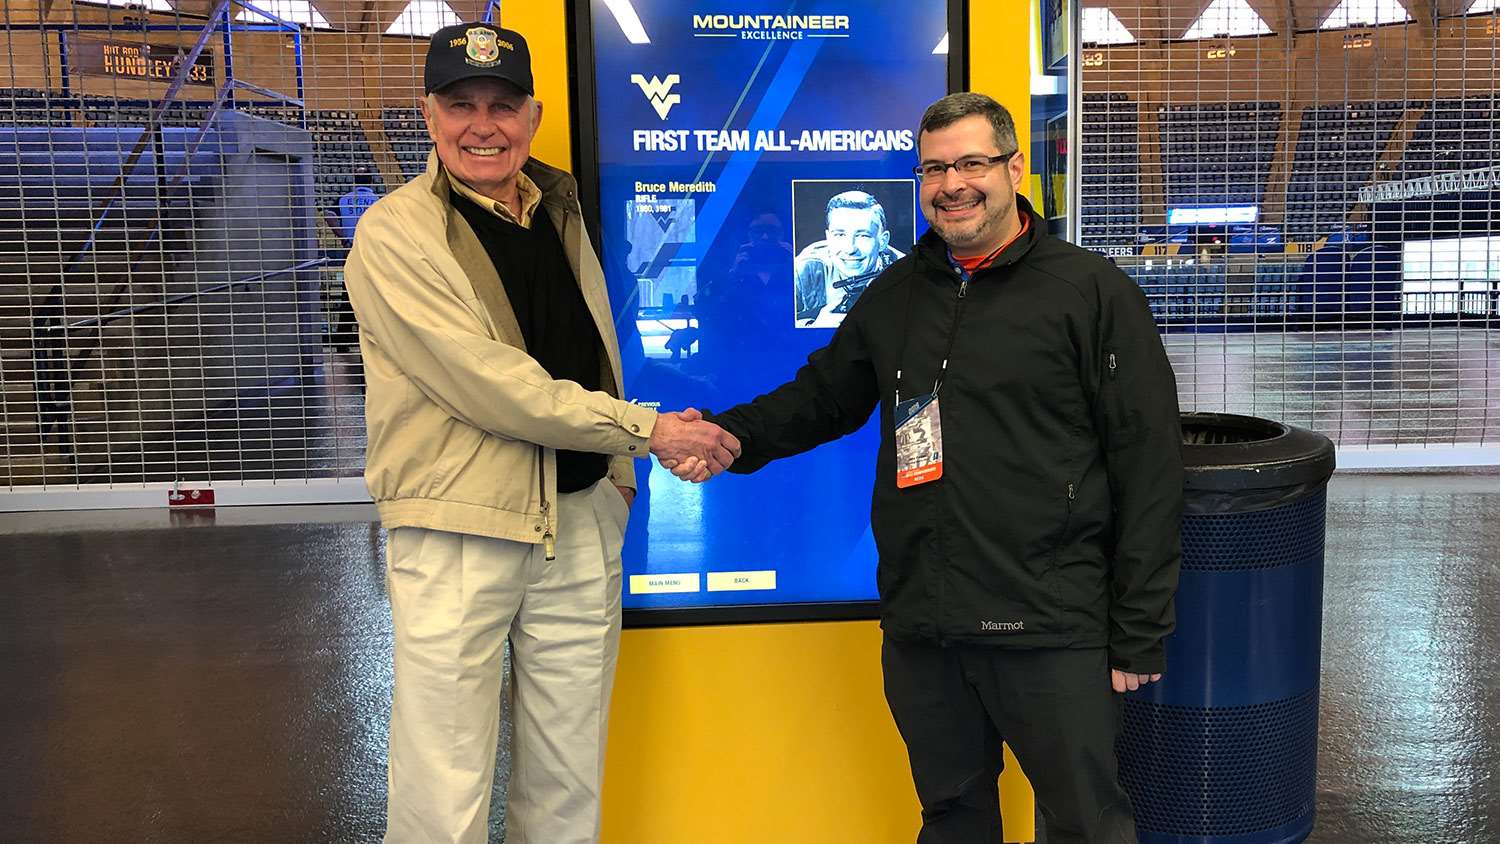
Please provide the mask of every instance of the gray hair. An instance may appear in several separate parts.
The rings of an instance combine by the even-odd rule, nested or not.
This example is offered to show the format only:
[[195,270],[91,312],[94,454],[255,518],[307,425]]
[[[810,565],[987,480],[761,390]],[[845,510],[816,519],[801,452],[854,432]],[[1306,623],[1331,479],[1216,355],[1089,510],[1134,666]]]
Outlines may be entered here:
[[996,146],[1001,152],[1018,147],[1014,121],[1008,110],[991,97],[980,93],[962,92],[948,95],[931,104],[925,111],[918,128],[919,144],[921,134],[942,129],[972,115],[980,115],[986,118],[992,127]]
[[875,219],[881,231],[887,230],[887,221],[885,212],[882,205],[871,195],[863,191],[851,190],[837,194],[828,201],[826,208],[826,213],[831,213],[834,209],[844,208],[860,210],[874,209]]

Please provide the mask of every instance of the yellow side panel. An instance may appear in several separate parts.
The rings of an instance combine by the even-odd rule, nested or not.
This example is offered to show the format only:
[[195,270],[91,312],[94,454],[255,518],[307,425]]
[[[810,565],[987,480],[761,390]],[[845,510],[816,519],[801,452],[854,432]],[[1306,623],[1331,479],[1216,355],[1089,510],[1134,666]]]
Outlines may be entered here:
[[567,27],[567,11],[563,0],[530,0],[530,2],[509,2],[502,4],[501,23],[504,27],[520,32],[526,39],[532,54],[533,72],[537,99],[543,103],[543,122],[537,137],[533,143],[533,155],[548,164],[571,171],[572,123],[569,111]]
[[[1031,111],[1029,37],[1032,28],[1033,2],[1018,0],[1000,0],[996,2],[974,2],[969,5],[970,26],[969,39],[971,90],[992,96],[1010,111],[1015,122],[1019,149],[1026,154],[1028,173],[1032,170],[1030,139],[1030,115]],[[1023,192],[1033,188],[1030,178],[1023,179]]]
[[[615,692],[606,770],[604,844],[831,844],[911,844],[921,820],[903,746],[884,702],[879,657],[881,634],[874,621],[632,630],[624,633]],[[1001,783],[1008,841],[1032,841],[1034,834],[1031,791],[1010,754]]]

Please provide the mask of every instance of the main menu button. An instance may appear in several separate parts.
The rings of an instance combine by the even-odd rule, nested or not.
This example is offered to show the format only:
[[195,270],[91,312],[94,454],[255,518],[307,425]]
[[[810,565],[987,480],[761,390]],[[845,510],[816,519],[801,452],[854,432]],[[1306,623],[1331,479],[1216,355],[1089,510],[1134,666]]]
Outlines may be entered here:
[[630,575],[629,586],[631,594],[695,593],[700,591],[700,575],[696,573],[683,573],[679,574],[660,574]]

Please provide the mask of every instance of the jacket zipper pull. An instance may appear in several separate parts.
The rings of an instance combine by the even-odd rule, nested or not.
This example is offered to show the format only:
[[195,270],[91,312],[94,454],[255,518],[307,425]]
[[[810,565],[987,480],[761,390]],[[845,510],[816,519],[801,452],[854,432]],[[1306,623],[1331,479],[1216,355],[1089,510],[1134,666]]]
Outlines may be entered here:
[[[545,560],[552,561],[556,559],[555,552],[555,539],[550,529],[547,529],[543,537]],[[544,524],[547,522],[548,516],[550,509],[550,502],[544,499],[540,502],[540,507]]]
[[969,282],[969,278],[964,278],[961,282],[958,293],[958,298],[962,299],[966,297],[966,293]]
[[1070,482],[1066,485],[1067,498],[1070,503],[1075,500],[1076,489],[1074,483]]
[[1108,354],[1107,364],[1110,376],[1113,380],[1117,375],[1117,362],[1115,353],[1112,352]]

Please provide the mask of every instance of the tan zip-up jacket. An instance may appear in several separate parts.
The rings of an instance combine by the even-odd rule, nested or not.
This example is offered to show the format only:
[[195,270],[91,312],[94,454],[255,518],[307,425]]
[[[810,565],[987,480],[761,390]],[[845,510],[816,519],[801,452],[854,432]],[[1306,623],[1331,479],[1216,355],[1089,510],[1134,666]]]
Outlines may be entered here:
[[617,485],[635,487],[632,458],[646,456],[657,413],[620,399],[622,392],[618,346],[602,270],[585,231],[573,178],[533,159],[522,170],[543,193],[534,224],[555,224],[602,340],[601,373],[605,391],[587,391],[571,381],[554,380],[526,351],[514,312],[495,267],[472,229],[451,204],[449,177],[433,152],[424,174],[375,203],[360,219],[345,269],[346,286],[357,318],[365,371],[368,438],[365,478],[385,527],[419,527],[540,544],[555,535],[555,449],[612,454],[608,478]]

